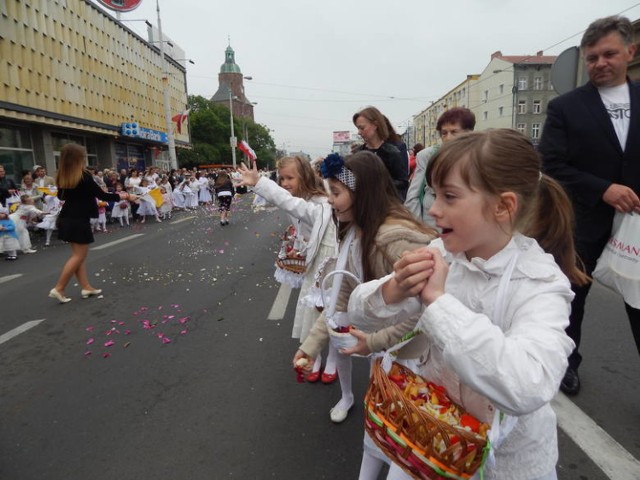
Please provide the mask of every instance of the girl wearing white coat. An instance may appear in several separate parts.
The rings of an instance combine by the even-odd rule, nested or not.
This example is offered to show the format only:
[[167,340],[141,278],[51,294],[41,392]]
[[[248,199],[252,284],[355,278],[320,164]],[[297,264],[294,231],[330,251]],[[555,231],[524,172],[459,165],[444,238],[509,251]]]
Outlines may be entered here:
[[[556,478],[555,465],[558,458],[556,417],[549,403],[557,392],[574,344],[565,333],[573,295],[569,280],[583,284],[588,278],[577,268],[572,231],[572,211],[564,190],[552,179],[540,173],[540,161],[531,143],[517,131],[501,129],[465,135],[445,144],[430,165],[427,176],[435,191],[435,201],[429,211],[442,231],[442,238],[430,246],[406,253],[396,264],[393,275],[361,285],[351,296],[349,307],[353,324],[366,331],[414,317],[428,344],[421,357],[420,373],[429,380],[446,387],[450,397],[479,419],[490,424],[502,412],[507,418],[490,432],[494,457],[484,465],[484,479],[551,480]],[[410,478],[394,464],[388,478]]]

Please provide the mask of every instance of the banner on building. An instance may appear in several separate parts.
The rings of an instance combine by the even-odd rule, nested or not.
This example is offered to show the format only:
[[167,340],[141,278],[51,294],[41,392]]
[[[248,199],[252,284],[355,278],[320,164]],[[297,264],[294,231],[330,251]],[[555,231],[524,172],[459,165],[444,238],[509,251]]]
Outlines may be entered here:
[[334,131],[333,134],[333,142],[334,144],[345,143],[349,143],[351,138],[351,134],[350,131]]

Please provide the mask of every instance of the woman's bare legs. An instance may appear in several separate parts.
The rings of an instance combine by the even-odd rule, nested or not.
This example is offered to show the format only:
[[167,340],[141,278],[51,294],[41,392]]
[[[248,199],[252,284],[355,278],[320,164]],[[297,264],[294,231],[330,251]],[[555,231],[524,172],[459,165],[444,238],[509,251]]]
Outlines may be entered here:
[[70,243],[72,251],[72,254],[65,264],[57,282],[55,288],[60,294],[64,295],[64,291],[71,278],[75,275],[82,289],[87,290],[93,290],[93,288],[89,282],[86,270],[86,259],[88,252],[89,244],[84,244]]

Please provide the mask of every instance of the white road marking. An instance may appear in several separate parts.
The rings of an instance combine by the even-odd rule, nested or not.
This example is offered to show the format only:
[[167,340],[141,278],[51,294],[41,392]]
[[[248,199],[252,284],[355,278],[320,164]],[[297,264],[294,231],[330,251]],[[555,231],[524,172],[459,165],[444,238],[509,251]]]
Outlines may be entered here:
[[41,319],[39,320],[35,320],[27,322],[19,326],[0,336],[0,344],[4,343],[22,333],[42,323],[46,319]]
[[285,284],[281,284],[280,288],[267,318],[269,320],[283,320],[289,300],[291,294],[292,288]]
[[190,220],[198,217],[195,216],[190,216],[186,217],[172,221],[169,223],[172,225],[176,224],[189,220]]
[[17,278],[21,277],[24,274],[12,274],[14,275],[9,275],[1,277],[0,278],[0,284],[3,283],[10,281]]
[[640,476],[640,462],[619,444],[605,431],[563,394],[559,393],[551,403],[558,419],[558,425],[588,456],[610,479],[621,480],[637,480]]
[[96,247],[91,248],[91,250],[99,250],[111,247],[112,246],[131,240],[144,235],[145,234],[134,234],[129,236],[128,236],[121,239],[106,243]]

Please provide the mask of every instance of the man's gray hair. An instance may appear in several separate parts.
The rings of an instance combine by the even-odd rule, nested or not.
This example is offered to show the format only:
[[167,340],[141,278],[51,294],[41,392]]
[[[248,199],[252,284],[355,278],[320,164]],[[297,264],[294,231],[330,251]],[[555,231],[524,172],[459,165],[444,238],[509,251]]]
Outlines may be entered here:
[[633,41],[633,28],[631,22],[627,17],[614,15],[595,20],[587,28],[582,38],[580,45],[581,49],[592,46],[602,38],[613,32],[619,33],[625,45],[630,45]]

